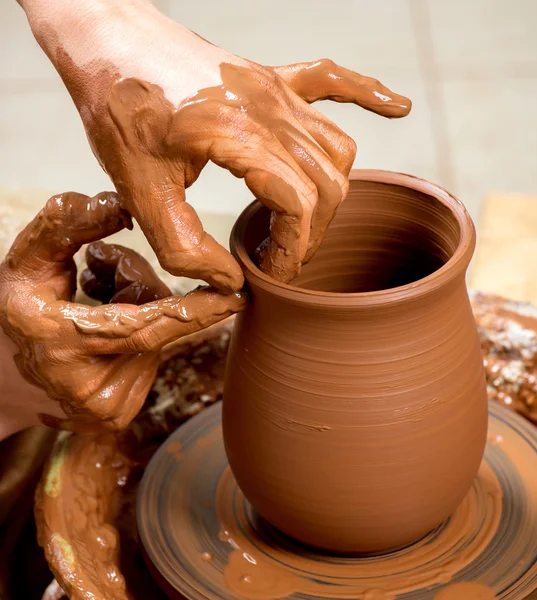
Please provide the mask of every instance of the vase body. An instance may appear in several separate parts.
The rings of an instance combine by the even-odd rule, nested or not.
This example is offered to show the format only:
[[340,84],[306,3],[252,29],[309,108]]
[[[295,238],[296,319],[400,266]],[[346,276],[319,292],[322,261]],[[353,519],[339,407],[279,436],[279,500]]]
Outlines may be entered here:
[[349,193],[331,225],[319,251],[290,286],[275,282],[259,271],[252,258],[256,248],[268,234],[269,213],[257,202],[242,213],[232,234],[231,248],[244,270],[251,296],[249,307],[236,318],[227,364],[223,410],[223,429],[226,452],[237,483],[256,511],[274,526],[299,541],[337,553],[376,553],[404,546],[427,534],[450,516],[468,492],[477,473],[485,447],[487,423],[487,396],[480,344],[464,278],[475,246],[475,232],[469,216],[460,202],[436,186],[410,176],[380,171],[353,171]]

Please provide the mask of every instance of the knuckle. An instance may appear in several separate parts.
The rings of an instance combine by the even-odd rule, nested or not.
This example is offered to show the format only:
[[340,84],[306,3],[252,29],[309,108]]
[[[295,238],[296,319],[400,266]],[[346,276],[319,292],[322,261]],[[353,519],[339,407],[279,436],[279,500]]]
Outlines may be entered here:
[[318,61],[321,66],[326,67],[335,67],[336,65],[336,63],[330,58],[320,58],[319,61]]
[[65,208],[64,203],[64,194],[58,194],[48,199],[43,209],[43,216],[49,220],[55,221],[63,216]]
[[172,251],[164,251],[166,252],[161,252],[158,258],[160,266],[166,271],[172,275],[179,276],[183,274],[184,270],[184,258],[181,253]]
[[274,70],[263,66],[260,70],[261,79],[268,84],[273,85],[279,81],[279,77]]
[[104,191],[97,194],[90,200],[92,200],[106,207],[107,211],[117,211],[121,210],[121,203],[119,195],[115,192]]
[[259,86],[278,101],[282,102],[286,96],[284,83],[280,76],[272,69],[265,67],[261,67],[257,74],[257,79]]
[[318,198],[318,190],[314,182],[313,181],[309,181],[306,186],[307,192],[305,195],[307,199],[312,206],[314,205]]
[[322,70],[331,71],[332,71],[336,68],[336,64],[332,59],[326,58],[322,58],[318,60],[319,66]]
[[132,345],[133,349],[135,349],[140,352],[147,353],[152,352],[156,350],[158,341],[149,329],[142,329],[135,334],[131,340]]
[[313,181],[309,180],[304,182],[302,195],[304,200],[301,204],[302,212],[301,216],[302,218],[306,217],[313,212],[313,209],[318,199],[318,191],[317,187]]
[[357,146],[355,141],[349,136],[345,134],[342,134],[340,145],[340,151],[348,160],[353,161],[356,155],[357,150]]
[[297,200],[287,205],[285,213],[288,216],[294,219],[299,220],[303,219],[304,215],[304,207],[306,203],[302,203],[298,198]]

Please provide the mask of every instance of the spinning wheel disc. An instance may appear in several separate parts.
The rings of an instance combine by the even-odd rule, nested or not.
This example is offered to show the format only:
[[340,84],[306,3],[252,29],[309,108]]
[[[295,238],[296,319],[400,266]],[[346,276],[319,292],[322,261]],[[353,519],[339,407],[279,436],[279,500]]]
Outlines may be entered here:
[[[304,547],[286,537],[255,515],[237,486],[228,466],[222,439],[220,404],[205,410],[174,432],[154,457],[146,470],[138,495],[137,517],[140,536],[150,568],[168,595],[191,600],[221,600],[285,598],[307,600],[337,599],[350,600],[415,600],[438,599],[502,599],[517,600],[537,598],[537,429],[515,414],[491,401],[489,405],[489,441],[479,475],[465,500],[450,519],[423,539],[409,547],[386,555],[362,558],[337,557]],[[460,582],[475,582],[461,596]]]

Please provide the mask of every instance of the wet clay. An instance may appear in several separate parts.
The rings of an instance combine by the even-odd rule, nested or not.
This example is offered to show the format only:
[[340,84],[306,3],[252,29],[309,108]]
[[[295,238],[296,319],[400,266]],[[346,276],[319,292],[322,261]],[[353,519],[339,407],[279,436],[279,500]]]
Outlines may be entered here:
[[[224,474],[220,482],[216,499],[216,508],[222,529],[220,539],[228,542],[232,549],[224,570],[224,578],[228,588],[245,598],[269,600],[295,594],[303,594],[309,597],[359,598],[365,600],[395,600],[397,595],[449,582],[455,574],[476,559],[488,545],[498,529],[502,507],[502,495],[500,485],[490,467],[483,463],[475,490],[465,498],[444,530],[437,535],[424,539],[405,551],[384,557],[356,560],[314,554],[288,542],[261,522],[256,522],[245,506],[244,499],[229,469]],[[462,549],[456,556],[451,553],[456,546]],[[335,586],[330,593],[326,587]]]
[[[125,581],[119,569],[119,534],[111,525],[121,507],[118,491],[126,485],[131,464],[117,448],[113,434],[62,435],[46,473],[37,490],[35,507],[36,517],[42,525],[38,532],[38,541],[43,548],[53,570],[58,564],[63,572],[54,574],[62,581],[71,598],[127,598]],[[92,506],[99,497],[107,498],[107,504],[104,511],[95,511]],[[94,560],[99,564],[99,573],[90,567]],[[44,513],[48,516],[45,520],[40,516]],[[83,448],[83,452],[77,452],[77,447]]]
[[482,584],[473,582],[463,582],[461,583],[453,584],[447,587],[434,596],[434,600],[496,600],[496,596],[490,588]]
[[[95,155],[110,176],[128,211],[139,223],[164,268],[173,274],[200,278],[226,292],[240,290],[243,284],[243,274],[229,253],[205,232],[194,208],[186,202],[186,191],[195,181],[209,160],[242,178],[254,195],[273,211],[274,220],[262,267],[272,276],[287,281],[297,274],[302,261],[314,253],[335,211],[347,192],[347,177],[357,149],[350,137],[308,104],[322,99],[353,103],[389,118],[406,116],[411,110],[411,100],[388,89],[381,82],[344,68],[327,59],[279,67],[264,66],[230,54],[159,14],[152,6],[117,8],[112,15],[91,14],[72,23],[74,34],[66,37],[44,14],[40,20],[29,14],[38,41],[55,65],[78,108]],[[111,40],[122,39],[120,50]]]
[[[174,108],[159,86],[133,78],[123,79],[112,85],[107,109],[132,164],[125,173],[125,161],[116,159],[117,148],[110,144],[108,136],[97,130],[90,137],[130,212],[143,224],[145,207],[139,201],[147,194],[147,181],[160,181],[163,169],[173,168],[173,191],[168,187],[166,194],[176,193],[175,216],[164,202],[155,218],[159,226],[155,249],[165,267],[174,264],[172,271],[200,278],[230,291],[242,287],[242,273],[230,255],[204,231],[194,210],[185,200],[184,189],[192,184],[208,160],[226,168],[237,177],[244,178],[247,185],[273,213],[270,239],[263,250],[262,269],[271,276],[287,282],[299,272],[301,262],[315,252],[334,213],[346,194],[348,173],[354,158],[354,147],[336,127],[326,127],[326,119],[316,125],[309,106],[292,98],[287,83],[310,101],[333,97],[350,99],[388,116],[404,116],[411,109],[408,99],[393,94],[378,82],[372,89],[364,84],[366,79],[327,60],[263,71],[230,64],[219,65],[223,84],[201,90]],[[166,255],[166,248],[173,249],[174,259]],[[147,153],[160,159],[148,162]],[[282,97],[287,98],[290,106],[282,106]]]
[[104,303],[126,303],[139,305],[171,296],[172,292],[159,278],[152,267],[146,261],[140,260],[140,255],[129,248],[115,244],[108,244],[101,242],[94,242],[88,246],[86,253],[86,262],[88,266],[81,274],[79,280],[82,287],[88,296]]
[[223,414],[224,439],[231,468],[242,491],[255,508],[270,523],[301,542],[339,553],[372,553],[403,546],[427,534],[453,513],[468,491],[477,472],[485,446],[487,421],[486,388],[478,335],[465,285],[465,273],[475,245],[475,231],[463,204],[438,187],[415,178],[387,172],[356,171],[351,175],[349,196],[341,206],[318,253],[290,286],[271,279],[254,265],[255,250],[267,234],[269,213],[255,202],[241,215],[232,233],[231,250],[244,269],[253,302],[236,321],[227,364]]
[[[221,399],[225,358],[229,336],[230,323],[223,322],[177,341],[171,356],[169,346],[161,354],[161,363],[156,380],[143,408],[126,430],[113,435],[81,434],[66,438],[66,445],[57,444],[36,497],[36,519],[41,543],[50,566],[71,599],[88,598],[90,593],[105,597],[104,591],[113,589],[113,600],[139,598],[143,600],[158,600],[165,598],[145,568],[138,543],[135,520],[136,497],[139,480],[148,460],[159,446],[177,426],[210,403]],[[59,533],[73,553],[75,566],[66,564],[54,541],[55,535]],[[164,447],[176,461],[181,454],[182,444],[172,443]],[[102,529],[118,542],[103,548],[99,540]],[[50,495],[49,481],[57,481],[57,495]],[[119,574],[113,586],[109,580],[110,572]]]
[[227,317],[245,305],[245,294],[224,295],[211,288],[200,288],[183,297],[173,296],[146,261],[131,250],[116,245],[108,246],[100,242],[89,246],[87,252],[88,270],[82,274],[82,285],[87,293],[112,304],[90,306],[72,303],[76,287],[76,268],[73,257],[82,245],[130,226],[130,217],[122,210],[117,194],[104,193],[92,198],[77,193],[67,193],[50,198],[45,207],[17,238],[0,268],[0,323],[12,346],[17,368],[26,380],[46,392],[48,399],[40,396],[24,404],[17,403],[11,408],[14,430],[33,424],[37,413],[46,425],[76,430],[100,427],[121,428],[130,422],[143,403],[152,384],[158,367],[158,350],[168,343]]
[[459,582],[478,583],[517,600],[523,600],[537,589],[537,542],[532,534],[537,522],[537,481],[535,477],[537,435],[533,427],[497,404],[490,402],[490,435],[503,440],[502,447],[489,446],[472,487],[451,517],[438,528],[410,546],[387,554],[363,557],[349,557],[308,548],[285,536],[257,515],[242,494],[225,459],[218,405],[207,410],[173,434],[168,443],[180,442],[185,456],[178,464],[164,447],[148,466],[139,490],[138,519],[140,536],[154,569],[173,591],[189,597],[217,597],[223,600],[283,598],[309,600],[319,599],[394,600],[398,598],[432,598],[442,589],[457,591]]
[[[396,562],[392,571],[379,569],[379,561],[397,556],[391,555],[366,559],[375,563],[380,579],[370,579],[371,573],[364,570],[361,589],[368,588],[367,600],[389,594],[406,580],[406,574],[401,574],[401,567],[420,568],[422,581],[430,582],[431,577],[438,575],[439,585],[452,585],[457,578],[454,571],[468,560],[474,565],[469,573],[465,567],[466,578],[486,582],[481,571],[474,571],[475,566],[487,567],[494,580],[498,572],[504,573],[506,578],[501,588],[519,581],[520,599],[526,597],[537,579],[537,567],[531,567],[533,556],[537,555],[537,544],[528,544],[537,525],[537,490],[532,488],[536,466],[523,447],[512,436],[506,435],[506,426],[494,415],[498,409],[492,406],[493,416],[490,422],[487,462],[495,455],[504,456],[504,449],[511,456],[516,474],[511,481],[520,481],[523,489],[513,488],[511,483],[505,488],[510,491],[500,502],[497,491],[492,494],[490,503],[486,502],[487,494],[480,493],[476,504],[472,498],[471,518],[458,523],[471,523],[466,533],[451,531],[452,545],[444,538],[442,543],[434,545],[441,551],[432,562],[422,558],[422,565],[414,566],[412,561]],[[165,352],[167,362],[161,366],[156,381],[143,409],[117,441],[129,464],[145,464],[158,446],[182,423],[209,403],[221,398],[226,348],[229,335],[229,325],[222,323],[176,342],[182,347],[181,353],[171,357]],[[214,551],[207,543],[207,538],[198,541],[199,527],[187,535],[182,528],[179,539],[185,539],[185,547],[198,549],[199,555],[189,555],[217,570],[227,564],[227,553],[237,549],[221,539],[229,540],[231,532],[238,532],[231,538],[257,560],[266,558],[266,551],[257,548],[258,542],[253,538],[254,549],[243,541],[244,531],[276,534],[264,540],[272,546],[281,545],[281,540],[294,551],[295,546],[272,529],[260,526],[250,513],[239,512],[253,525],[246,530],[238,519],[225,505],[227,496],[239,493],[235,482],[227,472],[220,487],[218,476],[211,494],[191,497],[195,490],[203,489],[203,485],[186,485],[182,497],[189,506],[199,506],[201,510],[214,514],[216,489],[222,489],[221,502],[224,506],[221,524],[215,515],[216,527],[209,537],[216,545]],[[121,497],[121,522],[112,521],[108,524],[120,533],[121,541],[117,567],[125,578],[133,599],[153,600],[160,597],[147,578],[142,586],[139,579],[145,570],[137,543],[129,543],[131,533],[135,531],[134,500],[137,490],[137,479],[132,470],[128,476],[129,484],[118,489]],[[481,337],[487,360],[504,352],[505,338],[496,334],[505,327],[505,320],[485,319],[486,309],[495,312],[500,305],[506,310],[510,302],[477,294],[472,297],[473,310],[480,324]],[[217,447],[223,456],[220,426],[217,422],[214,433],[203,429],[195,439],[196,453]],[[509,329],[511,353],[521,353],[537,330],[537,318],[532,321],[526,317],[525,336],[514,335],[517,329]],[[162,447],[174,459],[178,452],[184,454],[179,468],[185,469],[190,455],[184,443],[174,438]],[[488,522],[486,536],[492,535],[494,543],[487,545],[486,556],[477,561],[470,548],[482,548],[483,521]],[[206,454],[200,454],[203,467],[200,472],[205,481],[212,481],[211,475],[217,468]],[[109,514],[107,507],[114,497],[98,496],[91,507],[102,515]],[[496,490],[493,479],[484,479],[485,470],[483,466],[477,481],[482,492]],[[453,561],[462,536],[469,551],[462,562]],[[386,589],[381,580],[389,571],[393,576],[399,571],[399,579],[389,579],[397,587]],[[76,451],[87,460],[75,463],[91,470],[85,446],[76,446]],[[97,561],[79,564],[105,578]],[[64,573],[56,555],[48,555],[56,573],[62,578]],[[491,512],[501,508],[502,522],[497,529]],[[104,469],[90,471],[96,483],[102,477],[108,477]],[[157,483],[154,489],[166,488],[171,482],[167,473],[161,486]],[[171,503],[176,507],[169,516],[173,521],[182,505]],[[280,548],[276,553],[279,561],[289,555]],[[520,306],[516,309],[528,315],[532,307]],[[221,575],[222,597],[226,594],[222,571]],[[84,546],[92,555],[96,555],[87,541]],[[533,440],[529,429],[524,434],[528,440]],[[71,543],[70,531],[66,530],[66,539]],[[510,312],[510,319],[514,320],[516,313]],[[45,520],[48,513],[39,513]],[[174,558],[174,565],[183,562]],[[489,394],[495,383],[491,380]],[[70,495],[69,506],[74,505]],[[498,556],[504,558],[499,565]],[[504,464],[500,471],[506,473]],[[308,568],[317,568],[313,563]],[[208,570],[206,575],[216,572]]]

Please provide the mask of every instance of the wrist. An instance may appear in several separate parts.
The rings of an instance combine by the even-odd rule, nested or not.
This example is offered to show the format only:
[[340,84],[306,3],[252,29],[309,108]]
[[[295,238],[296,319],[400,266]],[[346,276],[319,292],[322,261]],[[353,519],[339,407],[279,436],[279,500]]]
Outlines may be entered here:
[[39,44],[58,69],[58,55],[62,50],[69,54],[69,47],[74,43],[79,47],[86,44],[94,50],[109,36],[114,22],[119,23],[124,22],[146,11],[157,11],[149,0],[18,0],[25,12],[34,35]]

